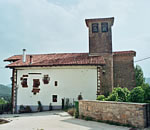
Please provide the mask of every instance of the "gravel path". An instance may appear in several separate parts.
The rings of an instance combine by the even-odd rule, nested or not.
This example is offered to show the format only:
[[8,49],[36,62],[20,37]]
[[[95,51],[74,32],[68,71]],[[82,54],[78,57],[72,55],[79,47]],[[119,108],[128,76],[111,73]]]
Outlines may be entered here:
[[65,112],[61,111],[48,111],[50,112],[45,112],[26,114],[9,114],[0,115],[0,118],[3,119],[9,120],[10,122],[5,124],[1,124],[0,126],[0,130],[129,130],[130,128],[118,126],[105,124],[106,123],[102,123],[91,121],[87,121],[73,118]]

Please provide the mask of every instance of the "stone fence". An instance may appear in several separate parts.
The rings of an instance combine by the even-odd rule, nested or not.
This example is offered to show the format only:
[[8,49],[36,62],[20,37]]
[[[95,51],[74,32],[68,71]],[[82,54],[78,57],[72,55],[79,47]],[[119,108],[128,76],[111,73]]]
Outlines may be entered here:
[[121,102],[103,101],[92,101],[80,100],[79,103],[79,113],[80,117],[84,116],[85,117],[90,117],[94,119],[94,120],[101,121],[117,123],[124,125],[128,125],[140,128],[142,128],[150,126],[150,105],[145,103],[133,103]]

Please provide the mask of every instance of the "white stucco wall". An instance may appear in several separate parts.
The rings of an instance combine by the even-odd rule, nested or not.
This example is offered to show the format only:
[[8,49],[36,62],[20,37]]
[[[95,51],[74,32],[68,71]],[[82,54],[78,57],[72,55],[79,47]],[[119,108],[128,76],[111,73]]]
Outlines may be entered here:
[[[17,88],[18,86],[17,95],[17,105],[29,105],[33,106],[38,105],[36,101],[41,101],[42,105],[47,105],[48,107],[51,102],[52,104],[53,105],[62,105],[62,98],[70,98],[76,100],[77,100],[77,97],[80,93],[81,92],[84,99],[89,99],[91,100],[96,99],[97,83],[97,70],[96,66],[83,66],[73,67],[69,66],[67,67],[61,67],[41,68],[22,68],[17,71]],[[32,91],[33,87],[33,79],[40,79],[40,92],[35,95],[34,95]],[[23,88],[21,84],[21,80],[19,79],[24,75],[28,75],[28,86],[27,88]],[[50,80],[49,84],[44,84],[42,80],[43,76],[48,74],[50,78]],[[52,102],[52,95],[58,95],[58,98],[56,103]],[[54,86],[54,81],[58,81],[58,86]],[[41,75],[33,74],[28,74],[31,73],[41,73]]]

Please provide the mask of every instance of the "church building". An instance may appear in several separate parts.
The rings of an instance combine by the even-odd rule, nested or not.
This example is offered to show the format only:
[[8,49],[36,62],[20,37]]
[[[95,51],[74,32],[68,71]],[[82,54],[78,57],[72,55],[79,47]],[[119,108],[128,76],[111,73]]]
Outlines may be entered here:
[[85,21],[87,26],[89,30],[89,53],[64,53],[42,54],[35,54],[37,55],[26,54],[25,48],[22,55],[15,55],[4,60],[11,63],[5,67],[12,69],[12,99],[13,113],[18,113],[21,105],[25,106],[29,106],[33,111],[37,111],[38,101],[40,101],[43,107],[43,110],[49,110],[50,104],[53,109],[61,109],[65,99],[69,99],[72,104],[77,98],[79,94],[82,94],[83,99],[95,100],[97,96],[102,94],[107,95],[112,92],[113,88],[118,86],[123,87],[127,87],[130,91],[135,85],[134,62],[134,57],[136,54],[136,52],[131,50],[127,51],[121,51],[113,52],[112,47],[112,27],[114,22],[114,17],[108,18],[86,19]]

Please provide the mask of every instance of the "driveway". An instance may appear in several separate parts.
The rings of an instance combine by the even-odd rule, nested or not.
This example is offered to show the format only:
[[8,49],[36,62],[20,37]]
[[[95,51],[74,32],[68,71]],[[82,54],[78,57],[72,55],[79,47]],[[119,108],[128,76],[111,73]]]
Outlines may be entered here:
[[92,121],[87,121],[79,119],[76,119],[67,114],[66,112],[62,111],[49,111],[47,112],[34,113],[26,114],[8,114],[0,115],[0,118],[5,119],[11,121],[8,123],[4,124],[0,124],[0,130],[129,130],[130,128],[120,126],[110,125],[103,123],[96,122]]

